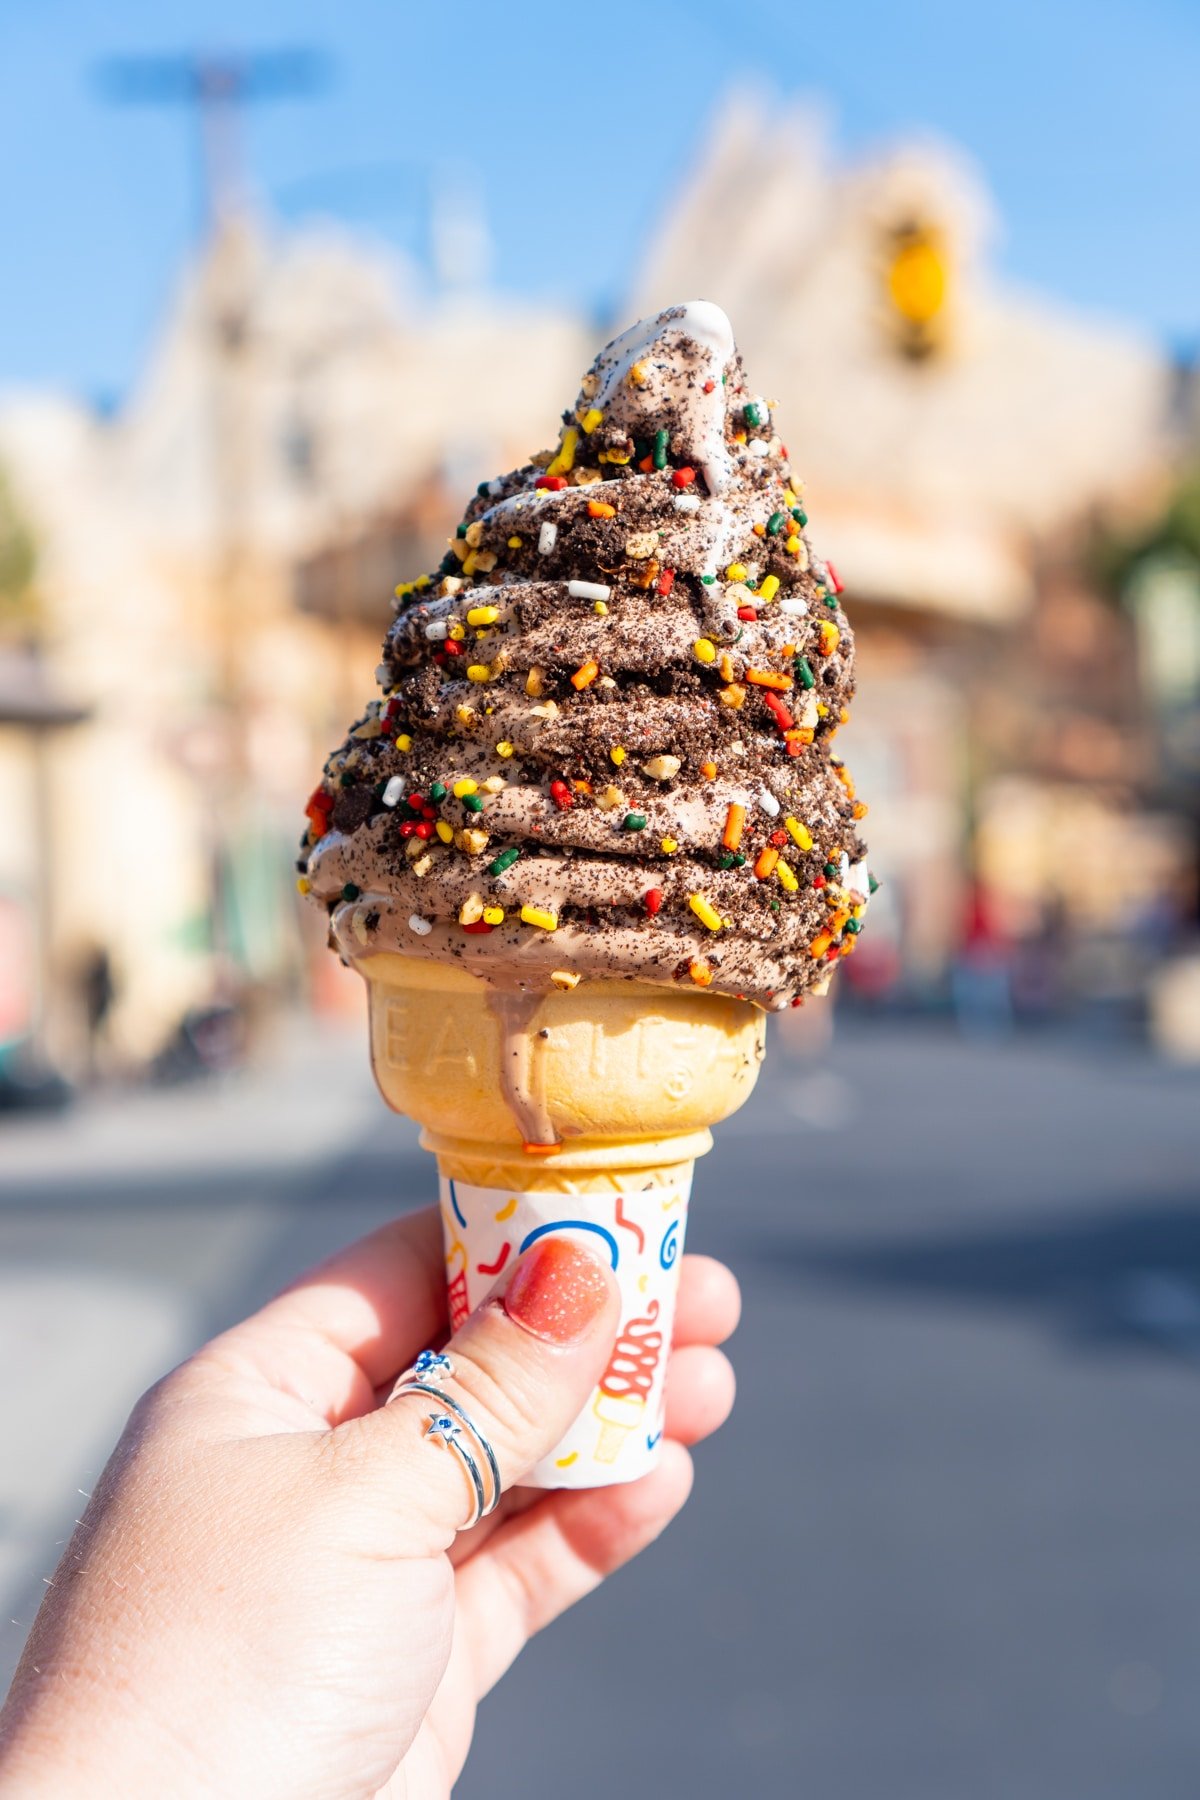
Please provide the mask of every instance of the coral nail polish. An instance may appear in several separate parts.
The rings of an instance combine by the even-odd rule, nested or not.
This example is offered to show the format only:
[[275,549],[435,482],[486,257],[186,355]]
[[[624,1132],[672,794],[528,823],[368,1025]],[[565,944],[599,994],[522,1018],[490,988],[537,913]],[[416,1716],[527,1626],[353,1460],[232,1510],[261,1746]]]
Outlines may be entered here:
[[602,1263],[587,1250],[570,1239],[548,1237],[531,1247],[517,1265],[502,1300],[509,1317],[536,1336],[559,1345],[573,1344],[584,1338],[606,1307],[609,1285]]

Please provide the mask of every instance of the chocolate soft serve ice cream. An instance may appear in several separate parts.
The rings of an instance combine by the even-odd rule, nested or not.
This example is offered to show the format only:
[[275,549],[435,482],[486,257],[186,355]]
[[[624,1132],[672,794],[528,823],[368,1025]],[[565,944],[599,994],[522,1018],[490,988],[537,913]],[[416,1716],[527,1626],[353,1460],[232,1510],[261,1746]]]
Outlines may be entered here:
[[831,963],[854,948],[870,886],[856,823],[865,810],[832,746],[853,691],[852,638],[835,573],[809,550],[802,498],[766,401],[748,386],[727,318],[715,304],[691,301],[635,325],[600,352],[563,424],[557,449],[477,489],[438,572],[401,585],[378,676],[383,690],[332,757],[310,807],[303,871],[314,897],[330,909],[334,942],[353,960],[380,950],[456,962],[503,992],[530,994],[598,978],[704,987],[775,1011],[826,985]]
[[438,1162],[451,1326],[457,1325],[528,1245],[547,1232],[579,1234],[609,1259],[622,1294],[622,1324],[601,1383],[562,1444],[523,1479],[539,1486],[589,1486],[636,1478],[654,1462],[663,1427],[663,1385],[693,1164],[711,1145],[710,1127],[745,1102],[760,1069],[765,1014],[825,988],[834,963],[853,949],[871,888],[856,827],[863,808],[831,746],[852,691],[851,638],[833,571],[810,554],[802,497],[764,399],[748,387],[725,314],[696,301],[638,323],[599,354],[552,450],[476,491],[438,571],[401,584],[378,675],[382,689],[332,757],[309,804],[300,885],[328,910],[333,944],[367,981],[373,1068],[388,1103],[418,1119]]

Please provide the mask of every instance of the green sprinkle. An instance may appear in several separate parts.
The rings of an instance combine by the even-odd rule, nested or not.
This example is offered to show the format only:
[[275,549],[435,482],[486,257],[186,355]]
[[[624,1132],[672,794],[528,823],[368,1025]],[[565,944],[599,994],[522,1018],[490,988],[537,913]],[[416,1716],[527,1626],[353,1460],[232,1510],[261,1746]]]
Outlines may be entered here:
[[852,935],[857,935],[861,929],[861,922],[852,918],[845,924],[844,931]]
[[488,867],[488,873],[494,876],[500,876],[519,859],[522,850],[518,847],[511,847],[499,853]]
[[808,516],[805,510],[798,506],[791,509],[791,517],[803,527],[807,525],[808,521]]
[[466,538],[467,526],[465,522],[460,522],[456,528],[456,536],[460,539]]
[[623,829],[630,831],[640,831],[646,828],[647,822],[647,816],[640,813],[630,812],[625,815],[623,822]]
[[716,579],[715,574],[703,574],[700,579],[704,585],[713,585]]
[[769,517],[766,528],[769,535],[779,535],[787,519],[787,514],[782,511],[777,511]]
[[756,590],[758,586],[758,582],[757,578],[746,577],[744,584],[749,590]]
[[719,860],[718,867],[723,870],[744,866],[747,860],[744,854],[726,852]]
[[744,409],[744,416],[747,423],[754,427],[758,427],[764,422],[762,412],[758,405],[754,402],[749,402]]
[[806,690],[814,688],[816,683],[815,675],[807,658],[799,655],[793,662],[795,676]]
[[772,900],[770,904],[770,910],[778,912],[780,909],[780,902],[777,900]]
[[469,812],[477,814],[483,812],[484,804],[482,797],[477,794],[470,794],[463,797],[463,805]]
[[439,802],[446,797],[447,789],[445,784],[439,781],[435,781],[430,788],[430,797],[432,801]]
[[722,374],[722,384],[723,386],[727,385],[728,379],[727,374]]
[[869,893],[873,895],[879,888],[881,884],[874,875],[869,873],[868,876],[868,885]]
[[362,892],[361,888],[353,882],[350,882],[345,884],[342,890],[342,898],[347,901],[353,901],[359,898]]
[[664,428],[660,428],[655,433],[653,451],[653,468],[660,470],[665,468],[667,464],[667,452],[669,441],[669,432]]
[[839,873],[838,865],[833,863],[828,863],[823,867],[823,872],[827,879],[834,879]]

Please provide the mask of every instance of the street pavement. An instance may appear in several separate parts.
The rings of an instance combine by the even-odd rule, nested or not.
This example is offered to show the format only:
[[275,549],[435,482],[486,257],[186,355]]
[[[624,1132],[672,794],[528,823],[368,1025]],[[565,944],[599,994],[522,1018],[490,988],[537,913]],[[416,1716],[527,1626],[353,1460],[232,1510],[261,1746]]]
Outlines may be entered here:
[[[966,1045],[945,1026],[852,1023],[816,1063],[773,1054],[758,1092],[699,1170],[689,1242],[731,1262],[744,1285],[745,1320],[732,1349],[741,1391],[732,1423],[699,1453],[696,1494],[663,1542],[532,1647],[485,1708],[459,1799],[730,1800],[1194,1800],[1200,1775],[1200,1083],[1135,1048],[1030,1037]],[[134,1397],[157,1374],[322,1253],[431,1195],[432,1175],[409,1123],[389,1117],[372,1091],[359,1036],[303,1034],[265,1069],[218,1085],[98,1101],[63,1119],[0,1125],[0,1365],[6,1373],[6,1453],[0,1472],[0,1671],[6,1680],[56,1555]]]

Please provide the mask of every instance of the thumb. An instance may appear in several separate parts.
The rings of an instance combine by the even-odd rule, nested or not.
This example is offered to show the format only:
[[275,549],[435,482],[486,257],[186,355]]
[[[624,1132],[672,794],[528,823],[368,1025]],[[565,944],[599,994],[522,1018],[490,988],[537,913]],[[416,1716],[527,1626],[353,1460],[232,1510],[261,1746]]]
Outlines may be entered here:
[[[417,1378],[443,1391],[491,1446],[506,1490],[563,1437],[603,1373],[619,1324],[620,1292],[608,1264],[571,1237],[544,1237],[525,1251],[508,1276],[466,1321],[444,1349],[451,1368],[439,1367]],[[474,1482],[462,1456],[436,1435],[426,1435],[432,1417],[444,1414],[461,1426],[459,1415],[428,1394],[402,1394],[357,1423],[374,1470],[405,1491],[404,1517],[424,1520],[443,1544],[476,1513]],[[493,1484],[488,1458],[465,1426],[457,1441],[477,1460],[486,1496],[491,1497]]]

